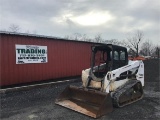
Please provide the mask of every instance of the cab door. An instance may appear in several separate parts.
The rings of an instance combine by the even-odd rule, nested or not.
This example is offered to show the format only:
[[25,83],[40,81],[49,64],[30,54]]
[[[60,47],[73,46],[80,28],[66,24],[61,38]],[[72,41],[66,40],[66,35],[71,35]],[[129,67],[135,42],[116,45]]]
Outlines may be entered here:
[[113,61],[113,70],[117,69],[126,65],[127,65],[128,62],[127,57],[127,52],[124,50],[114,50],[113,53],[113,59],[112,57]]

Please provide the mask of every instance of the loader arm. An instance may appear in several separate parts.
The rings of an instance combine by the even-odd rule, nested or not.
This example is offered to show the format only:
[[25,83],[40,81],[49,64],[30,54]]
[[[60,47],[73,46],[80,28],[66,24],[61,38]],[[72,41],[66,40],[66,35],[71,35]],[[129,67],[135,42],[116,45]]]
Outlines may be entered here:
[[[113,83],[114,82],[122,80],[120,81],[123,81],[118,83],[121,83],[117,86],[121,86],[122,83],[126,83],[124,82],[127,81],[131,78],[129,77],[135,77],[135,79],[139,80],[141,83],[143,87],[144,85],[144,65],[142,61],[129,61],[129,64],[125,66],[119,68],[112,71],[109,71],[106,76],[105,78],[104,87],[107,87],[105,88],[104,88],[106,92],[108,92],[109,94],[110,88],[109,89],[110,85],[109,85],[111,81]],[[124,73],[126,72],[126,73],[124,76],[123,73]],[[122,78],[124,79],[119,79]],[[124,78],[125,76],[125,80]]]

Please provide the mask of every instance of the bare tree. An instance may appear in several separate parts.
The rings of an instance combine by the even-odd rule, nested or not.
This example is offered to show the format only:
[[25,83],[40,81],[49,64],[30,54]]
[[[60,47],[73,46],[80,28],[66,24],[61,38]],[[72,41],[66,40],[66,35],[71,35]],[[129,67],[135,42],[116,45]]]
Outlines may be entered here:
[[155,47],[151,41],[147,40],[147,41],[143,43],[141,47],[140,54],[146,56],[151,56],[153,53],[155,49]]
[[79,33],[75,33],[74,32],[73,39],[79,41],[77,40],[81,40],[82,35]]
[[93,39],[89,38],[88,37],[85,41],[89,42],[93,42]]
[[64,39],[71,40],[71,36],[70,35],[66,35],[65,34]]
[[95,42],[100,43],[103,41],[102,36],[101,38],[101,34],[97,34],[94,39]]
[[11,24],[9,27],[9,31],[12,32],[19,32],[20,28],[19,26],[15,24]]
[[90,40],[86,34],[82,34],[84,35],[81,35],[81,41],[90,41],[91,39]]
[[123,46],[123,43],[119,41],[116,39],[110,39],[112,40],[107,40],[103,41],[103,43],[108,44],[119,45]]
[[160,46],[157,46],[156,49],[156,53],[158,60],[160,57]]
[[159,60],[160,56],[160,45],[157,45],[154,50],[153,55],[152,53],[153,56],[158,58]]
[[75,33],[71,35],[67,35],[63,38],[70,40],[82,41],[86,41],[91,42],[93,40],[89,38],[86,34]]
[[76,40],[76,41],[80,40],[82,35],[79,33],[75,33],[71,35],[67,35],[63,38],[70,40]]
[[140,55],[139,54],[139,47],[141,42],[142,42],[144,35],[142,31],[138,30],[137,30],[133,36],[131,36],[127,37],[127,43],[125,43],[127,47],[128,47],[134,50],[135,52],[136,50],[136,56]]
[[130,55],[134,57],[135,55],[136,57],[136,51],[134,51],[131,47],[128,51],[128,55]]

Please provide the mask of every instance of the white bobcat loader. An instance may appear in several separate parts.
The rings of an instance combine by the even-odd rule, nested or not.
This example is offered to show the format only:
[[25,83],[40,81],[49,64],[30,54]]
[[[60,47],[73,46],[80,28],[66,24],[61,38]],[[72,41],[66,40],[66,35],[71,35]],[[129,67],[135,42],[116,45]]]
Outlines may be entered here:
[[92,55],[91,68],[82,71],[82,86],[80,87],[72,86],[68,86],[58,97],[55,102],[57,104],[73,110],[89,116],[95,118],[97,118],[110,112],[113,110],[113,106],[118,107],[122,107],[126,105],[130,104],[139,100],[143,97],[144,75],[144,65],[142,61],[128,61],[128,56],[127,49],[123,47],[110,44],[106,44],[104,45],[100,45],[92,46],[91,51],[92,49]]

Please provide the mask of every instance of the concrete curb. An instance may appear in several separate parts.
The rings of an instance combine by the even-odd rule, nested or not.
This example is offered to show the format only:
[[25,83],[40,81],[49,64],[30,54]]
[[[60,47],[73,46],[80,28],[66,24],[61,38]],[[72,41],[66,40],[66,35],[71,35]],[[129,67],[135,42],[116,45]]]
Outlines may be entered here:
[[31,85],[25,86],[16,87],[10,88],[0,89],[0,94],[4,94],[12,92],[21,91],[25,91],[37,88],[41,88],[50,87],[56,84],[64,84],[69,82],[70,83],[76,82],[80,82],[80,79],[69,79],[71,80],[66,80],[53,82],[38,84]]

